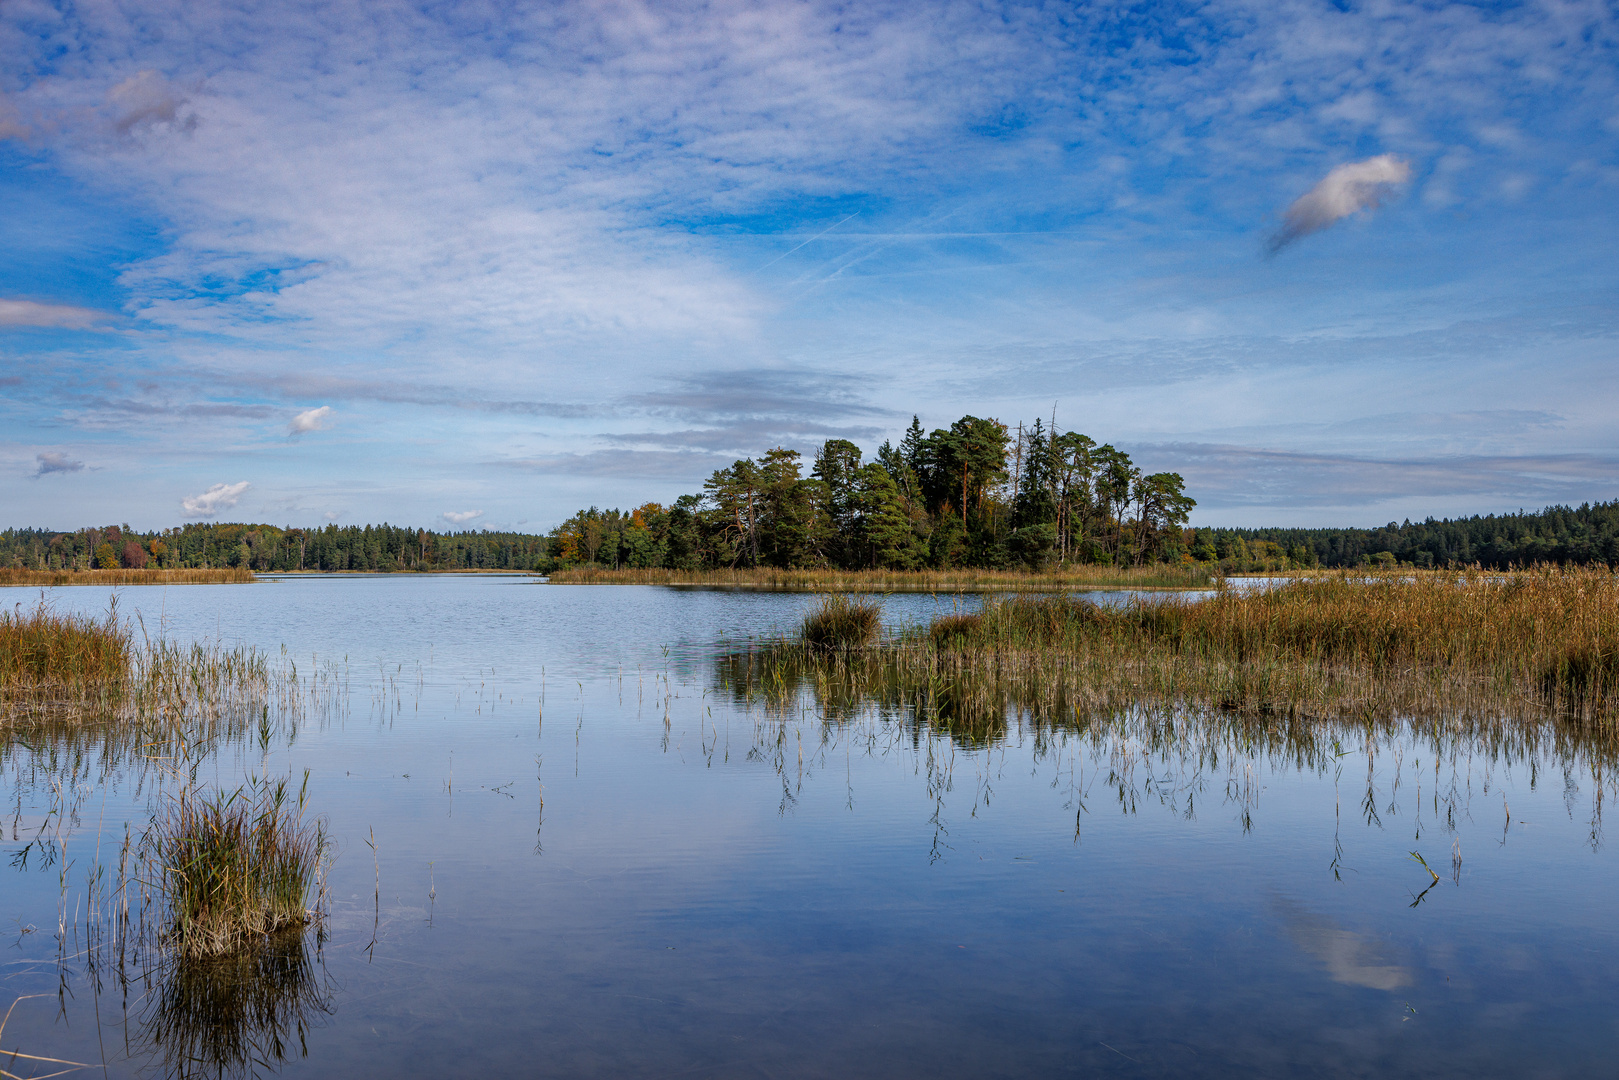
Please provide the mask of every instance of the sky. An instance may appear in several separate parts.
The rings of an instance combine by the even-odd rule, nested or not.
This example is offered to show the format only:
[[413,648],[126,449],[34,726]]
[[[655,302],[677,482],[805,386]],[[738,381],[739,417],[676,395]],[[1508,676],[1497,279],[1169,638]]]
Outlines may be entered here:
[[1361,525],[1619,499],[1619,8],[1611,2],[1426,4],[1218,0],[1188,4],[692,2],[412,3],[0,0],[0,527],[170,526],[197,519],[544,530],[582,508],[672,501],[739,457],[848,437],[870,454],[918,417],[928,430],[969,414],[1078,430],[1186,479],[1197,525]]

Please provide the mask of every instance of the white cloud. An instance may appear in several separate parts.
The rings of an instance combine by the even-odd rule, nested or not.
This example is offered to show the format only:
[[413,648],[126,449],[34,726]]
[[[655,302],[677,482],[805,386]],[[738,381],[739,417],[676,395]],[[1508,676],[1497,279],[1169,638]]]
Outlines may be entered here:
[[67,454],[59,451],[46,451],[36,455],[37,467],[35,477],[60,472],[79,472],[85,468],[85,462],[69,458]]
[[301,412],[294,417],[289,426],[289,435],[296,436],[303,433],[324,430],[330,426],[330,420],[334,414],[332,409],[327,405]]
[[22,139],[31,134],[27,127],[22,123],[15,108],[6,98],[4,94],[0,92],[0,142],[9,139]]
[[155,70],[143,70],[119,83],[107,93],[107,103],[113,114],[114,127],[120,134],[127,135],[138,129],[166,124],[178,130],[194,130],[198,121],[194,111],[183,110],[189,100],[187,96]]
[[249,482],[242,481],[234,484],[215,484],[201,494],[183,498],[181,504],[186,516],[200,518],[213,516],[222,510],[234,507],[242,495],[250,486]]
[[1269,239],[1268,248],[1273,253],[1307,235],[1324,229],[1352,214],[1377,207],[1381,199],[1391,186],[1407,183],[1412,175],[1409,163],[1385,153],[1362,161],[1342,164],[1334,168],[1308,192],[1296,200],[1285,212],[1282,227]]
[[483,511],[479,510],[471,511],[445,512],[441,515],[444,520],[450,523],[458,525],[467,523],[483,516]]
[[0,327],[25,327],[82,329],[109,318],[106,313],[74,306],[43,303],[28,300],[0,298]]

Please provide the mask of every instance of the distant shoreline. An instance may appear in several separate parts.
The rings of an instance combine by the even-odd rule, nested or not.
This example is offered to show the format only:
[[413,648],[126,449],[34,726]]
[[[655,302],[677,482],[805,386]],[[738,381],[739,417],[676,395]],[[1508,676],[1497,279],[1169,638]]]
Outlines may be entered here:
[[599,584],[731,587],[801,591],[1042,591],[1096,588],[1160,589],[1195,589],[1212,587],[1215,577],[1205,567],[1162,564],[1153,566],[1121,568],[1104,566],[1071,567],[1058,571],[1007,571],[963,569],[939,571],[742,569],[736,570],[683,571],[660,569],[618,569],[579,567],[551,572],[549,582],[556,585]]
[[317,570],[261,571],[256,573],[244,567],[209,569],[196,568],[91,570],[38,570],[0,567],[0,587],[204,584],[249,584],[282,577],[373,576],[424,576],[467,575],[545,578],[545,574],[538,571],[469,569],[376,571],[372,570]]

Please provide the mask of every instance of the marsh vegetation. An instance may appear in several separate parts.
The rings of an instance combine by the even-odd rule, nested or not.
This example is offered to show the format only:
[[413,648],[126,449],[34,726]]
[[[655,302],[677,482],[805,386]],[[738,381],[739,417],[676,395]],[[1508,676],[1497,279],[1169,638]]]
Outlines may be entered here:
[[1479,573],[1341,575],[1293,580],[1265,589],[1219,589],[1209,596],[1134,596],[1112,606],[1070,595],[992,597],[978,612],[948,614],[867,648],[829,652],[804,633],[735,659],[741,680],[782,687],[807,679],[855,698],[866,692],[889,701],[949,702],[948,712],[993,717],[1014,706],[1045,716],[1119,710],[1144,701],[1203,705],[1248,712],[1299,716],[1484,714],[1537,718],[1549,712],[1609,725],[1619,707],[1619,577],[1603,569],[1542,570],[1504,575]]
[[167,793],[143,839],[141,851],[150,872],[146,875],[163,899],[164,939],[185,959],[202,959],[265,945],[268,938],[289,930],[301,930],[324,909],[323,872],[329,849],[324,819],[305,819],[308,773],[294,798],[289,800],[287,779],[272,781],[253,778],[234,791],[206,790],[188,780]]
[[74,585],[117,586],[142,585],[209,584],[251,583],[258,579],[247,567],[211,569],[177,568],[53,569],[28,569],[13,567],[0,569],[0,587],[11,586],[50,587]]
[[[304,931],[322,923],[327,904],[324,883],[331,852],[324,819],[309,812],[306,786],[252,774],[237,787],[203,779],[199,769],[227,747],[292,739],[309,705],[333,701],[332,673],[302,679],[285,656],[277,666],[255,648],[147,636],[142,621],[121,619],[116,604],[102,617],[60,612],[44,605],[0,615],[0,757],[21,805],[24,790],[44,790],[50,807],[26,836],[12,823],[12,867],[54,869],[60,877],[59,964],[77,961],[129,988],[143,983],[158,1002],[150,1022],[172,1075],[249,1074],[280,1042],[286,1013],[302,1013],[309,1000]],[[104,847],[98,826],[93,848],[70,854],[69,843],[84,819],[86,799],[126,784],[143,793],[150,811],[144,826],[132,821]],[[70,895],[82,874],[83,893]]]

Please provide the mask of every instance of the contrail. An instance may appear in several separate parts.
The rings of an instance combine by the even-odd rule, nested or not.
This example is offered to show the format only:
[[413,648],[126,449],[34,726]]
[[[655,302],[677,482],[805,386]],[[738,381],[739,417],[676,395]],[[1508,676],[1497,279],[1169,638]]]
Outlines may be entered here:
[[850,220],[859,215],[858,211],[811,237],[759,267],[761,270],[790,255],[811,243]]

